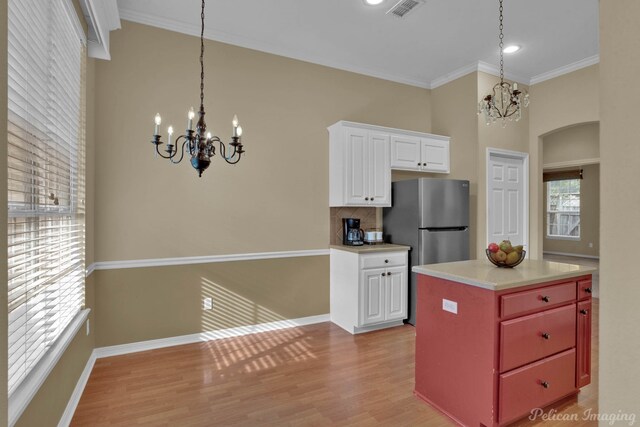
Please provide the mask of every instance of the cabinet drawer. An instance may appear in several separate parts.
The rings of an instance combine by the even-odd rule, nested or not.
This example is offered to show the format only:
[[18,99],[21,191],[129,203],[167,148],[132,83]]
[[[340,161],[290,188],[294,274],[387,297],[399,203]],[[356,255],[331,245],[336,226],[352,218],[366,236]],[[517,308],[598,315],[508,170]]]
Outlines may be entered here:
[[500,424],[505,423],[526,415],[534,408],[540,408],[575,391],[575,365],[576,357],[575,348],[540,361],[512,371],[508,373],[500,375],[499,386],[499,414]]
[[382,253],[362,255],[360,261],[362,269],[375,268],[381,268],[407,265],[407,253],[403,251],[400,252]]
[[506,295],[501,296],[501,317],[505,317],[533,311],[540,310],[574,301],[576,300],[576,282],[568,282],[560,284]]
[[582,280],[578,281],[578,300],[581,300],[589,298],[592,296],[592,281],[589,279],[584,279],[586,280]]
[[504,372],[551,355],[575,346],[576,340],[576,304],[557,308],[507,321],[500,322],[500,372]]

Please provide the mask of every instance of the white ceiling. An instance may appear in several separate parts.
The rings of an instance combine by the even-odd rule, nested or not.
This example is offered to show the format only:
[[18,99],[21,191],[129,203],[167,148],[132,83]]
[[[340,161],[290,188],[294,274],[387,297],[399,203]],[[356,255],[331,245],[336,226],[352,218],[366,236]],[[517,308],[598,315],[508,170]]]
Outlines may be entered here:
[[[428,0],[401,19],[384,13],[399,0],[385,0],[380,6],[366,6],[363,0],[207,0],[205,36],[214,40],[373,76],[423,87],[435,87],[447,81],[476,69],[494,73],[498,63],[498,0]],[[530,84],[598,61],[598,0],[504,0],[504,31],[506,44],[518,44],[523,47],[519,52],[505,56],[505,70],[507,77]],[[121,18],[199,36],[200,0],[117,0]]]

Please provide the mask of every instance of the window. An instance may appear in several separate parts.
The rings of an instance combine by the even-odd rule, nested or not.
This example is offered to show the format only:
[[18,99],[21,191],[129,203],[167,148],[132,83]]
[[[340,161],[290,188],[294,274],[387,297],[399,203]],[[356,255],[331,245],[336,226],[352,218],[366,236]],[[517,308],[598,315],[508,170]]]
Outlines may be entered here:
[[551,181],[547,182],[547,237],[552,238],[574,239],[578,240],[580,237],[580,179],[570,179],[566,180]]
[[84,184],[84,46],[77,16],[70,1],[8,0],[8,188],[8,388],[11,396],[78,314],[84,303],[85,253]]

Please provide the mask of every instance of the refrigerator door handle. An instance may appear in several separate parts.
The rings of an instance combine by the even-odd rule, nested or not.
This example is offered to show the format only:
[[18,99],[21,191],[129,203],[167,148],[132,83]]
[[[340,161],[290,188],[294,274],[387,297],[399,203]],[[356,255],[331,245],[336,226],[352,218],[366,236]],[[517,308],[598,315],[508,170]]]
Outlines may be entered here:
[[436,232],[457,231],[465,231],[469,228],[465,226],[463,227],[449,227],[425,228],[422,230],[424,230],[431,232]]

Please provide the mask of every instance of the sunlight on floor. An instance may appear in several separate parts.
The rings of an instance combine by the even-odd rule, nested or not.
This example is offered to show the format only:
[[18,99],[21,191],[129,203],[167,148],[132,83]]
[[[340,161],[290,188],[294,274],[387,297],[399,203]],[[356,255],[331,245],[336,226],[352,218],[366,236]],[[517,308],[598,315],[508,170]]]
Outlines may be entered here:
[[[279,314],[206,278],[202,277],[202,299],[208,297],[212,298],[213,308],[202,312],[202,325],[204,343],[213,359],[212,369],[203,371],[203,380],[205,384],[211,383],[215,370],[224,377],[238,373],[248,373],[266,370],[282,365],[316,359],[316,355],[311,351],[310,339],[300,329],[294,328],[300,325],[294,321],[288,320]],[[268,332],[283,329],[276,335]],[[224,338],[237,337],[232,340]]]

